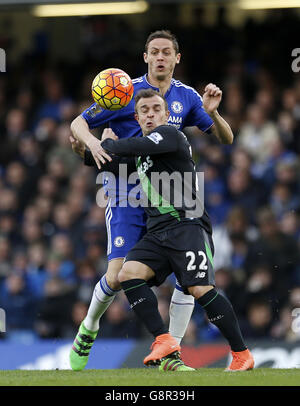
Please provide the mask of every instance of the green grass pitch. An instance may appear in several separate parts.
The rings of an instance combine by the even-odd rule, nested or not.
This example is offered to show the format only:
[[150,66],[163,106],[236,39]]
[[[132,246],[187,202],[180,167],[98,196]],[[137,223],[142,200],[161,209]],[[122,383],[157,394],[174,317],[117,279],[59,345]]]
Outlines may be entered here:
[[219,368],[203,368],[190,372],[159,372],[156,368],[142,369],[91,370],[86,370],[78,372],[67,370],[35,371],[15,370],[5,370],[0,371],[0,386],[113,386],[117,387],[126,386],[229,386],[300,386],[300,369],[282,369],[260,368],[244,372],[224,372],[224,370]]

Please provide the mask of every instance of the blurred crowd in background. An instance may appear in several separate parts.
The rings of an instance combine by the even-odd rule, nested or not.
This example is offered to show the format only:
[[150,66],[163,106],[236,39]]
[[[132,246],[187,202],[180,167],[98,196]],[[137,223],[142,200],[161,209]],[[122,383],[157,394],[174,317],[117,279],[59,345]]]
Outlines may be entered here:
[[[175,78],[195,87],[202,95],[205,84],[215,82],[223,91],[223,100],[219,111],[230,124],[235,136],[233,145],[223,146],[210,136],[201,134],[194,128],[187,129],[186,133],[191,143],[197,170],[205,172],[205,204],[213,225],[215,250],[214,264],[217,288],[230,299],[238,316],[244,336],[248,339],[269,339],[298,340],[300,336],[292,328],[292,310],[300,306],[300,76],[291,70],[291,58],[284,39],[299,29],[299,20],[291,15],[272,14],[269,19],[259,23],[250,20],[242,28],[231,28],[221,19],[214,28],[203,27],[199,11],[199,23],[186,29],[171,25],[152,28],[169,28],[178,36],[183,59],[175,72]],[[0,336],[4,339],[19,339],[30,336],[40,338],[73,338],[87,310],[95,284],[106,271],[106,232],[104,210],[96,205],[96,194],[99,187],[96,183],[97,170],[83,165],[81,159],[72,152],[69,140],[71,121],[92,103],[90,92],[91,80],[99,70],[112,66],[122,68],[134,77],[144,74],[146,69],[142,56],[144,42],[152,27],[139,36],[124,21],[118,25],[106,24],[104,19],[94,18],[82,21],[82,63],[74,66],[65,60],[51,62],[47,53],[47,38],[42,32],[37,35],[34,46],[0,77],[0,307],[6,310],[6,333]],[[101,320],[101,338],[142,338],[148,336],[130,310],[125,297],[121,291]],[[199,340],[215,340],[220,338],[218,331],[206,319],[200,307],[196,306],[183,343],[194,344]],[[175,281],[171,277],[156,291],[162,316],[168,323],[168,309]],[[95,134],[100,137],[101,128]]]

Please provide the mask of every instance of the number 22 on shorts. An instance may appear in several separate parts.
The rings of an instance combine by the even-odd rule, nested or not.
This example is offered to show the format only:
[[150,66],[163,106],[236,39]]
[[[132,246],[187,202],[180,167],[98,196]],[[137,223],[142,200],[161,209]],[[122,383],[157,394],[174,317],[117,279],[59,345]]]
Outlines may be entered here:
[[[187,251],[186,254],[186,258],[189,258],[189,261],[187,265],[187,271],[192,271],[196,270],[195,259],[196,261],[196,256],[195,252],[191,251]],[[198,256],[203,258],[202,259],[201,262],[199,266],[199,270],[205,271],[208,269],[207,262],[207,256],[205,252],[203,251],[198,251]]]

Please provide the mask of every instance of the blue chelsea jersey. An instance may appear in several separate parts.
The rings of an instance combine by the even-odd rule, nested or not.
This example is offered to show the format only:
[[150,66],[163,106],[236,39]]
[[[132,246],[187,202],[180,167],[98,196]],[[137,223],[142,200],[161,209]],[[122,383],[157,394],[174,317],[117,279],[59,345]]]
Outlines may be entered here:
[[[209,132],[213,122],[209,115],[204,110],[201,97],[197,91],[191,87],[184,84],[178,80],[172,79],[170,87],[166,93],[165,97],[168,103],[170,114],[168,124],[175,126],[179,130],[189,126],[196,126],[204,132]],[[134,91],[134,96],[130,103],[124,108],[113,112],[103,109],[95,103],[85,110],[82,115],[87,122],[90,129],[96,128],[106,124],[110,127],[119,138],[127,138],[135,136],[143,136],[140,127],[134,117],[134,97],[137,92],[142,89],[149,88],[159,91],[159,89],[151,85],[147,80],[147,75],[133,79]]]
[[[196,126],[204,132],[209,132],[213,122],[209,115],[204,110],[201,97],[197,91],[191,87],[184,84],[178,80],[172,79],[170,87],[166,93],[165,97],[168,103],[170,114],[168,124],[172,125],[181,130],[186,127],[192,126]],[[90,129],[94,129],[103,125],[107,125],[112,129],[119,139],[139,136],[143,135],[140,127],[134,116],[134,96],[139,90],[149,88],[159,91],[159,89],[151,85],[147,80],[147,74],[133,80],[134,90],[133,100],[125,107],[116,111],[105,110],[95,103],[85,110],[82,115],[87,122]],[[117,206],[127,199],[129,192],[135,185],[128,185],[127,180],[121,178],[117,179],[117,183],[110,180],[110,176],[107,172],[103,172],[104,180],[104,184],[106,184],[106,190],[112,201],[111,204]]]

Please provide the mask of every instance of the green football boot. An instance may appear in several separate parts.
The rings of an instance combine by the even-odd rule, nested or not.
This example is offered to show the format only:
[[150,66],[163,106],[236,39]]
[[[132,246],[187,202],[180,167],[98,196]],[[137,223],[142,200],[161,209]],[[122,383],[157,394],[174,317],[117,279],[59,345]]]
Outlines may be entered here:
[[75,371],[79,371],[84,369],[88,361],[89,354],[95,339],[97,335],[98,331],[92,332],[86,329],[82,322],[79,328],[79,330],[76,336],[71,349],[69,357],[71,369]]
[[165,358],[165,359],[161,361],[161,363],[159,367],[159,371],[169,371],[184,372],[195,371],[195,369],[188,366],[184,364],[184,362],[180,359],[175,359],[171,357],[167,358]]

